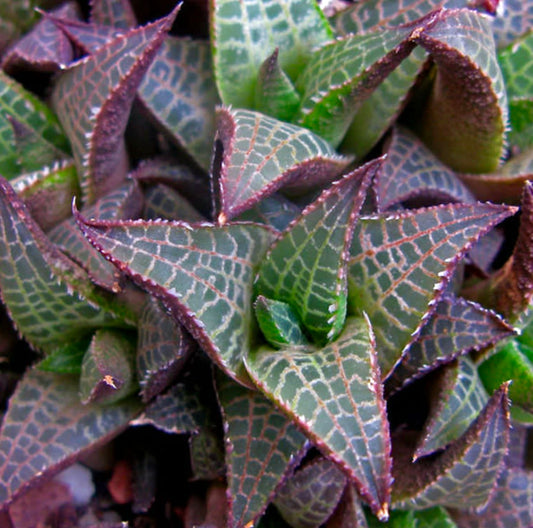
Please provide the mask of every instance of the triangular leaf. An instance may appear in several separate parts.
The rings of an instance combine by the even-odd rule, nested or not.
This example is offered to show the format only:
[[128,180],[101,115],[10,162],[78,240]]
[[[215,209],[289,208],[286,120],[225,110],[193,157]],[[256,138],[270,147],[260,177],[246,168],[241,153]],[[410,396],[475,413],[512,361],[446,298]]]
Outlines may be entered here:
[[308,463],[294,473],[284,484],[275,497],[274,503],[284,519],[294,528],[314,528],[324,524],[332,514],[340,499],[346,485],[346,480],[344,475],[338,467],[330,460],[321,458]]
[[217,213],[219,222],[223,223],[284,186],[289,185],[293,191],[300,191],[318,187],[336,179],[351,159],[340,156],[322,139],[303,128],[283,122],[256,112],[226,108],[222,108],[217,111],[218,123],[217,139],[221,141],[223,150],[220,161],[213,168],[215,197],[218,202]]
[[77,63],[62,74],[57,81],[52,96],[52,101],[71,143],[85,200],[90,203],[124,179],[126,171],[124,164],[125,149],[123,136],[136,90],[172,23],[177,12],[175,9],[170,15],[158,21],[141,28],[131,30],[123,35],[117,37],[93,54]]
[[194,349],[192,341],[184,329],[171,318],[156,299],[149,297],[146,301],[141,312],[139,319],[137,357],[137,376],[141,389],[141,394],[144,401],[148,401],[167,388],[181,371]]
[[90,0],[91,9],[90,16],[90,21],[96,24],[107,25],[123,29],[127,29],[137,26],[137,21],[134,12],[129,0]]
[[488,400],[488,396],[478,375],[475,365],[468,357],[464,357],[444,368],[436,393],[431,399],[430,411],[414,455],[415,459],[432,453],[446,446],[461,436],[480,413]]
[[207,219],[201,214],[178,192],[164,184],[156,184],[147,189],[145,193],[145,208],[141,217],[147,220],[163,219],[170,220],[178,220],[190,223],[195,223],[204,221]]
[[251,224],[234,224],[220,227],[204,224],[192,228],[187,224],[158,221],[136,221],[110,222],[88,222],[81,225],[82,230],[93,244],[111,261],[152,293],[161,298],[172,313],[200,343],[213,360],[231,376],[245,381],[241,360],[250,346],[252,335],[251,322],[253,317],[251,304],[253,273],[273,238],[273,233],[268,228]]
[[394,478],[393,495],[393,507],[401,509],[423,509],[435,506],[466,508],[481,508],[488,502],[501,468],[503,460],[507,451],[508,435],[510,425],[507,392],[508,383],[495,392],[482,412],[468,430],[445,451],[433,458],[423,458],[411,464],[412,451],[395,444],[393,474]]
[[323,348],[304,352],[287,348],[279,351],[263,348],[252,352],[246,361],[247,368],[254,381],[268,397],[272,399],[300,425],[325,454],[339,464],[355,483],[361,496],[370,504],[374,512],[382,519],[387,519],[390,488],[390,469],[391,465],[389,435],[376,352],[370,333],[368,322],[363,319],[348,318],[344,331],[337,340]]
[[12,398],[0,432],[0,503],[4,504],[14,499],[21,492],[60,471],[92,448],[105,443],[124,430],[128,424],[141,410],[139,402],[135,399],[129,399],[118,404],[107,406],[83,406],[79,401],[77,376],[58,375],[31,369],[19,384]]
[[347,290],[346,267],[355,222],[366,196],[366,189],[383,160],[377,160],[351,172],[322,193],[319,198],[309,205],[295,221],[281,235],[269,250],[259,270],[255,284],[255,291],[259,294],[289,304],[298,315],[305,329],[319,344],[333,340],[341,330],[345,319]]
[[330,27],[315,1],[286,0],[278,1],[249,0],[244,4],[231,0],[211,0],[211,36],[215,74],[219,91],[223,104],[246,108],[253,108],[256,81],[258,72],[263,61],[279,47],[280,51],[279,59],[281,67],[293,80],[308,59],[313,48],[331,39],[332,35]]
[[243,527],[255,522],[264,511],[285,477],[296,466],[307,449],[307,439],[290,420],[260,393],[256,391],[251,391],[220,375],[217,385],[225,426],[225,435],[229,509],[230,520],[228,526]]
[[356,313],[367,312],[375,332],[383,375],[387,376],[408,346],[412,343],[433,311],[459,260],[466,250],[484,233],[513,213],[515,209],[488,204],[470,205],[457,204],[440,206],[373,218],[362,218],[356,226],[349,265],[349,309]]
[[83,358],[90,345],[92,339],[92,335],[87,335],[79,339],[71,341],[56,348],[52,349],[45,359],[40,362],[37,366],[39,370],[61,374],[80,374]]

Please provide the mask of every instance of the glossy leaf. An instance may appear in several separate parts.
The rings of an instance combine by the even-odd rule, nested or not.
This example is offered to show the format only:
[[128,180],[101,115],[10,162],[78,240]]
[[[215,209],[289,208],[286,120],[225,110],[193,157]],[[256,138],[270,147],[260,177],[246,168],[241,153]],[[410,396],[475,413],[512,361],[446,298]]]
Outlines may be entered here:
[[324,140],[303,128],[280,121],[252,111],[222,108],[217,111],[218,121],[218,131],[217,138],[221,141],[223,150],[219,164],[213,166],[214,178],[213,186],[218,207],[216,211],[219,223],[224,223],[280,188],[289,186],[292,191],[303,191],[329,183],[338,177],[343,169],[349,163],[349,158],[339,156]]
[[294,528],[312,528],[322,525],[333,513],[343,493],[346,483],[346,478],[340,469],[330,460],[322,458],[311,462],[296,471],[284,484],[275,497],[274,503],[284,519]]
[[388,381],[387,387],[389,391],[396,389],[438,367],[472,351],[482,350],[515,333],[514,329],[496,313],[486,309],[475,303],[446,295],[437,303],[434,313],[422,328],[419,336],[410,346],[406,353],[397,365]]
[[[92,296],[93,288],[83,270],[70,261],[55,248],[29,215],[27,210],[8,183],[4,179],[0,184],[1,188],[0,211],[1,247],[0,272],[0,288],[3,300],[18,330],[33,346],[46,349],[57,345],[112,320],[106,312],[91,305],[77,292],[81,291]],[[66,280],[59,281],[54,272],[60,270]]]
[[91,0],[91,4],[90,21],[95,24],[107,25],[123,29],[127,29],[137,26],[137,21],[135,15],[129,0]]
[[[35,26],[8,51],[2,59],[2,66],[5,71],[26,67],[32,70],[51,72],[67,67],[74,57],[74,50],[69,40],[54,23],[54,22],[45,15]],[[52,11],[53,16],[60,18],[75,19],[80,17],[78,5],[73,2],[68,2]]]
[[181,322],[218,365],[231,376],[245,380],[242,368],[242,357],[246,354],[252,339],[251,319],[252,315],[251,296],[254,269],[262,259],[273,238],[272,232],[265,227],[251,224],[234,224],[221,227],[202,225],[192,228],[188,224],[172,223],[161,221],[89,222],[81,225],[82,230],[95,246],[116,265],[151,293],[160,297],[176,319]]
[[253,108],[256,81],[259,69],[264,60],[278,48],[280,49],[279,62],[282,69],[293,79],[297,76],[302,67],[307,61],[313,48],[331,39],[332,33],[324,16],[315,2],[298,0],[268,1],[250,0],[245,5],[235,0],[210,0],[211,18],[211,37],[215,75],[219,92],[224,104],[244,108]]
[[63,73],[57,81],[52,96],[52,101],[72,146],[85,201],[91,203],[121,182],[125,176],[123,135],[135,93],[151,61],[154,57],[174,19],[176,13],[175,9],[170,15],[156,22],[117,37],[93,54],[77,63]]
[[445,508],[439,507],[434,507],[429,509],[414,512],[414,518],[417,523],[417,526],[421,528],[458,528]]
[[305,208],[301,215],[284,231],[269,250],[259,270],[255,283],[255,291],[260,295],[286,303],[295,311],[305,329],[317,343],[323,344],[334,339],[342,329],[346,314],[347,283],[346,272],[347,261],[355,222],[366,196],[366,191],[371,180],[380,165],[381,160],[377,160],[351,172],[325,190],[318,199]]
[[65,344],[51,350],[47,357],[40,362],[37,367],[39,370],[61,374],[80,374],[82,366],[83,358],[90,345],[92,339],[92,335],[88,335],[78,339],[73,340]]
[[111,406],[84,406],[79,401],[77,376],[60,375],[30,370],[19,384],[12,398],[0,432],[0,503],[4,504],[11,501],[23,491],[60,471],[92,448],[107,442],[124,430],[128,424],[140,411],[140,406],[137,400],[129,399]]
[[215,134],[215,121],[214,117],[215,107],[219,100],[213,76],[209,44],[203,41],[172,37],[167,37],[146,74],[139,87],[138,96],[155,120],[172,139],[187,150],[202,168],[207,170],[210,164],[213,138]]
[[137,376],[141,389],[141,394],[144,401],[149,401],[168,387],[175,379],[184,366],[194,349],[192,341],[181,326],[170,317],[156,299],[150,297],[146,301],[140,314],[138,332],[137,359]]
[[242,527],[255,522],[264,511],[283,481],[299,462],[308,447],[306,438],[291,421],[259,392],[246,389],[227,378],[220,376],[217,385],[217,390],[222,410],[225,427],[226,460],[227,470],[229,507],[229,526]]
[[268,343],[276,348],[280,348],[284,346],[305,346],[309,344],[307,339],[301,329],[298,317],[290,305],[280,301],[276,301],[259,295],[254,304],[255,314],[257,322],[262,333]]
[[453,10],[442,10],[436,13],[432,23],[424,30],[417,33],[413,40],[428,51],[436,65],[436,74],[433,86],[416,126],[421,138],[442,161],[453,169],[462,172],[482,173],[496,170],[504,152],[505,130],[507,119],[507,99],[501,71],[498,64],[489,19],[468,9]]
[[478,375],[475,365],[468,357],[464,357],[459,360],[445,367],[435,394],[430,405],[430,412],[415,452],[415,458],[425,456],[445,447],[461,436],[480,413],[488,400],[488,396]]
[[491,500],[487,508],[480,513],[453,510],[452,515],[460,528],[506,528],[512,526],[521,527],[531,526],[533,522],[533,472],[524,470],[504,468],[498,480]]
[[109,405],[123,399],[136,391],[138,387],[135,378],[134,360],[135,354],[135,340],[127,333],[115,330],[100,329],[95,332],[90,345],[83,359],[80,376],[80,399],[83,404],[96,403]]
[[373,218],[361,218],[356,227],[351,252],[348,277],[349,291],[348,301],[350,310],[355,313],[367,313],[372,323],[376,338],[383,375],[388,376],[409,345],[414,341],[433,312],[461,256],[483,234],[515,211],[511,208],[504,208],[490,204],[468,205],[457,204],[440,206]]
[[474,203],[475,199],[471,193],[452,171],[441,162],[436,157],[414,134],[402,127],[395,127],[390,142],[386,150],[387,156],[377,177],[376,193],[379,208],[383,211],[402,202],[432,203],[445,202]]
[[423,509],[435,506],[441,506],[467,508],[481,508],[488,502],[497,479],[507,450],[509,423],[509,414],[506,383],[491,396],[491,398],[481,414],[465,433],[440,455],[430,459],[423,458],[414,463],[409,463],[410,449],[403,453],[395,451],[393,473],[394,478],[393,495],[393,507],[400,509]]
[[287,348],[277,351],[265,347],[252,352],[246,361],[247,368],[254,381],[267,396],[275,401],[310,437],[323,453],[339,464],[356,484],[359,493],[371,506],[373,511],[382,519],[387,518],[390,487],[390,477],[389,436],[376,353],[368,322],[358,318],[348,318],[344,331],[337,340],[321,349],[304,352]]

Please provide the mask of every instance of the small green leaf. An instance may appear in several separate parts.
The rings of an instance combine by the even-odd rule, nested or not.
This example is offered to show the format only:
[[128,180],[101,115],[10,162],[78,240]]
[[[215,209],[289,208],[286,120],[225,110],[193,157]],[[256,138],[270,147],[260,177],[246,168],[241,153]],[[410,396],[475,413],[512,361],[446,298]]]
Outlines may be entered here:
[[346,272],[347,260],[355,222],[366,196],[367,187],[383,160],[379,159],[353,171],[336,182],[302,212],[301,216],[284,231],[269,250],[259,270],[255,284],[255,291],[260,295],[286,303],[296,312],[303,326],[316,341],[321,344],[333,340],[341,331],[346,314],[347,283]]
[[84,200],[90,204],[124,179],[126,171],[124,161],[125,155],[124,134],[130,109],[137,89],[176,15],[176,9],[170,15],[147,26],[131,30],[123,35],[116,37],[93,54],[76,63],[60,75],[53,90],[52,101],[71,144],[81,182]]
[[400,509],[424,509],[435,506],[444,506],[464,509],[471,508],[482,508],[489,500],[502,466],[507,449],[510,424],[509,419],[509,404],[507,396],[508,383],[495,392],[482,412],[465,433],[441,454],[435,457],[423,458],[411,464],[413,449],[395,444],[393,449],[394,465],[393,507]]
[[430,411],[415,452],[414,458],[425,456],[445,447],[462,435],[481,412],[489,398],[478,375],[475,365],[468,357],[464,357],[444,368],[435,393],[430,404]]
[[259,295],[254,303],[255,315],[258,323],[263,335],[268,342],[270,344],[276,348],[280,348],[284,346],[307,346],[309,343],[301,329],[298,317],[290,305],[280,301],[276,301]]
[[382,371],[385,377],[389,375],[391,370],[420,332],[425,322],[432,314],[460,258],[477,239],[505,218],[514,213],[514,209],[490,204],[469,205],[455,204],[421,209],[388,216],[360,219],[356,226],[349,265],[349,310],[353,313],[367,313],[375,331]]
[[217,388],[225,425],[225,435],[227,474],[230,502],[228,526],[242,527],[255,522],[264,511],[286,476],[294,469],[307,449],[307,439],[290,420],[260,393],[246,389],[227,378],[218,377]]
[[333,513],[343,493],[346,483],[346,479],[339,467],[329,460],[321,458],[309,463],[300,468],[287,480],[278,492],[274,500],[274,504],[284,519],[294,528],[314,528],[324,524]]
[[217,112],[218,122],[218,130],[217,139],[221,141],[223,150],[219,163],[213,167],[213,184],[217,207],[218,222],[222,224],[282,187],[288,187],[293,192],[301,192],[322,186],[336,179],[351,159],[340,156],[321,138],[311,133],[306,129],[277,120],[256,112],[221,107]]
[[90,22],[94,24],[107,25],[126,30],[137,25],[137,21],[132,7],[129,0],[91,0]]
[[138,387],[135,378],[135,340],[124,331],[101,329],[95,332],[90,345],[83,359],[80,377],[80,399],[83,404],[96,403],[109,405],[123,399],[136,391]]
[[40,362],[37,366],[39,370],[61,374],[80,374],[81,372],[83,358],[90,345],[92,338],[90,334],[79,339],[71,341],[52,350],[45,359]]
[[242,359],[250,347],[252,336],[252,284],[254,271],[273,239],[273,232],[264,226],[249,224],[233,224],[220,227],[204,224],[193,228],[187,224],[158,221],[117,221],[80,223],[80,227],[87,237],[106,257],[150,292],[160,297],[176,319],[181,322],[212,358],[227,374],[246,383],[246,378],[242,366]]
[[142,410],[137,399],[129,399],[114,405],[104,406],[82,405],[79,400],[77,376],[54,374],[37,370],[30,370],[19,384],[11,399],[8,411],[4,419],[0,433],[0,503],[3,505],[13,500],[23,491],[45,479],[50,477],[79,458],[93,447],[109,441],[125,429],[129,422]]
[[235,0],[210,0],[211,18],[211,37],[215,75],[220,95],[224,104],[245,108],[253,108],[256,81],[261,64],[276,48],[280,49],[279,60],[281,68],[294,80],[303,66],[307,61],[313,48],[331,39],[332,33],[327,21],[314,0],[286,0],[280,1],[266,0],[248,0],[245,4]]
[[459,528],[452,519],[446,509],[439,507],[435,507],[430,509],[413,512],[415,521],[420,528]]
[[252,351],[246,360],[246,366],[255,383],[301,427],[324,454],[339,464],[356,484],[359,493],[381,519],[387,519],[391,479],[390,472],[391,461],[389,435],[376,352],[368,322],[358,318],[348,318],[343,332],[337,340],[320,349],[305,352],[288,348],[277,351],[266,347]]

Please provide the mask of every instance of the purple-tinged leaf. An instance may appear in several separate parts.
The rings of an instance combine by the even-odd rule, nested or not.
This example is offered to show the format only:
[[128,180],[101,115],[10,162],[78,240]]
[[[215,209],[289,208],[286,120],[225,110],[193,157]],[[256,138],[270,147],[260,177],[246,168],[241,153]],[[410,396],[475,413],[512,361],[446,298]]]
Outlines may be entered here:
[[194,480],[219,480],[223,479],[226,473],[226,469],[224,457],[224,448],[221,442],[221,434],[218,429],[208,422],[202,427],[198,433],[189,437],[189,445],[191,465]]
[[528,446],[528,433],[529,429],[528,427],[514,422],[510,431],[509,446],[507,455],[504,462],[507,468],[523,468],[526,462],[526,458]]
[[204,216],[199,213],[180,193],[169,187],[163,184],[156,184],[148,189],[145,193],[145,208],[142,217],[147,220],[155,219],[178,220],[191,223],[202,222],[206,220]]
[[353,485],[349,483],[346,486],[344,493],[340,500],[336,510],[326,523],[326,528],[368,528],[364,511],[362,507],[361,502]]
[[340,465],[357,487],[359,493],[371,506],[374,513],[382,520],[387,519],[391,479],[391,467],[389,434],[376,351],[368,321],[361,318],[348,318],[343,332],[338,339],[322,348],[304,352],[287,348],[279,351],[264,347],[251,353],[246,360],[247,368],[256,385],[300,426],[324,454]]
[[[124,285],[123,278],[114,266],[103,258],[101,254],[88,242],[79,229],[73,216],[57,226],[48,234],[51,241],[60,249],[87,271],[93,283],[115,293],[121,291]],[[142,195],[137,185],[127,182],[117,189],[100,199],[92,205],[83,210],[83,214],[90,218],[97,218],[101,220],[114,219],[126,219],[139,217],[143,206]]]
[[107,25],[119,28],[126,30],[133,27],[137,26],[137,20],[134,12],[129,0],[90,0],[90,22],[94,24]]
[[48,372],[53,372],[59,374],[80,374],[82,366],[83,358],[89,347],[92,339],[92,335],[87,335],[78,339],[70,341],[51,350],[45,358],[35,367],[40,370]]
[[[48,231],[58,224],[71,216],[71,206],[72,198],[79,195],[79,187],[76,170],[73,161],[56,162],[51,166],[43,167],[38,171],[19,175],[10,182],[13,188],[23,201],[27,208],[31,217],[36,221],[43,231]],[[54,204],[53,208],[48,206]]]
[[216,385],[224,421],[228,488],[229,516],[228,526],[242,528],[256,521],[260,517],[287,476],[294,470],[309,446],[306,438],[287,417],[259,392],[247,389],[237,384],[228,378],[220,376]]
[[501,7],[498,12],[492,23],[492,30],[497,44],[499,48],[509,45],[518,38],[530,31],[533,26],[533,2],[530,0],[506,0],[499,3]]
[[140,315],[138,331],[137,360],[137,378],[140,384],[143,401],[147,402],[167,388],[176,378],[188,360],[194,348],[193,342],[184,329],[171,318],[156,299],[149,297],[146,301]]
[[503,339],[514,334],[513,328],[496,313],[486,309],[475,303],[459,298],[444,296],[437,304],[435,310],[432,315],[422,328],[418,337],[410,346],[394,370],[387,383],[387,392],[396,390],[441,365],[451,361],[472,351],[478,351],[490,346]]
[[52,96],[52,101],[72,146],[85,201],[91,203],[121,182],[126,175],[124,133],[132,102],[142,78],[159,48],[177,13],[176,8],[170,15],[158,21],[136,29],[114,39],[92,55],[80,61],[61,74],[56,83]]
[[99,329],[94,334],[89,347],[83,359],[80,376],[80,399],[83,404],[95,403],[108,405],[123,399],[136,391],[138,387],[135,378],[135,339],[130,335],[122,330]]
[[208,42],[183,38],[167,37],[139,86],[138,97],[158,125],[169,135],[172,140],[188,152],[203,169],[208,170],[210,165],[213,140],[215,133],[215,108],[219,100],[213,75],[210,48]]
[[[22,68],[47,72],[54,72],[66,67],[74,59],[74,50],[69,40],[57,26],[45,15],[37,24],[8,51],[2,59],[2,68],[7,72]],[[80,15],[78,5],[74,2],[67,2],[50,13],[57,18],[78,19]]]
[[229,375],[246,383],[242,360],[251,345],[252,333],[252,285],[254,271],[274,237],[273,232],[266,227],[252,224],[235,224],[219,227],[207,224],[198,225],[193,227],[187,224],[161,221],[86,222],[80,220],[81,229],[93,244],[111,261],[151,293],[161,298],[174,317],[187,329],[214,361]]
[[379,209],[383,211],[402,202],[431,203],[457,202],[462,203],[472,203],[476,201],[471,193],[452,171],[441,162],[436,157],[414,134],[402,127],[395,127],[389,144],[386,150],[387,156],[380,170],[377,175],[375,189]]
[[137,454],[133,462],[133,499],[131,507],[134,513],[146,513],[156,500],[158,469],[156,456],[148,450],[143,450]]
[[507,396],[508,383],[495,392],[482,412],[465,433],[441,454],[411,463],[413,451],[411,447],[403,446],[393,443],[394,464],[393,469],[394,482],[393,491],[393,507],[399,509],[423,509],[435,506],[444,506],[464,509],[469,508],[482,508],[489,500],[502,466],[507,451],[509,428],[509,404]]
[[112,321],[110,314],[89,304],[82,295],[89,296],[92,301],[96,301],[94,289],[84,271],[62,254],[49,240],[32,218],[24,205],[7,181],[0,179],[0,228],[2,235],[0,239],[0,289],[2,297],[10,315],[19,331],[33,346],[46,349],[79,337],[80,333]]
[[325,185],[337,178],[351,159],[340,156],[322,139],[303,128],[283,122],[256,112],[221,107],[217,112],[218,122],[217,140],[221,141],[223,150],[219,164],[215,161],[213,169],[214,179],[213,184],[217,208],[218,221],[222,224],[282,187],[287,187],[294,192],[300,192]]
[[283,232],[270,248],[259,269],[254,286],[256,292],[268,298],[287,303],[299,317],[304,328],[316,342],[322,344],[332,341],[341,332],[346,316],[347,282],[347,264],[355,223],[366,196],[366,192],[371,180],[383,161],[379,159],[358,168],[334,183],[303,211],[301,215]]
[[114,405],[104,406],[82,405],[79,400],[77,376],[51,374],[31,369],[19,384],[12,398],[0,432],[0,504],[6,504],[28,488],[37,485],[41,480],[52,476],[90,450],[104,444],[124,430],[128,424],[141,410],[139,402],[135,399],[129,399]]
[[279,231],[284,231],[289,225],[293,221],[301,214],[301,209],[291,201],[280,194],[273,194],[256,203],[252,208],[248,209],[236,217],[235,220],[242,221],[249,221],[264,224],[272,227]]
[[342,495],[346,485],[346,479],[340,468],[328,459],[321,458],[311,462],[296,471],[284,484],[278,492],[274,500],[274,504],[284,519],[294,528],[313,528],[323,525],[333,513]]
[[512,468],[504,468],[497,482],[492,498],[487,507],[481,513],[455,510],[451,510],[451,514],[459,528],[492,528],[529,527],[533,525],[533,472]]
[[467,8],[436,11],[430,24],[414,34],[411,39],[428,51],[436,65],[436,76],[430,93],[417,120],[417,129],[421,138],[442,161],[453,169],[462,172],[481,173],[496,170],[504,152],[507,117],[507,99],[501,71],[498,64],[489,19]]
[[265,0],[248,0],[246,4],[233,0],[210,0],[210,26],[214,68],[218,89],[224,104],[245,108],[253,108],[255,89],[259,69],[264,60],[278,48],[280,66],[291,79],[295,79],[311,54],[313,48],[331,39],[332,33],[328,23],[315,1],[285,0],[281,1]]
[[485,204],[470,205],[454,204],[415,210],[392,215],[360,219],[356,226],[349,265],[349,293],[348,297],[349,309],[354,313],[367,313],[372,323],[377,342],[382,373],[386,377],[416,338],[436,307],[460,259],[473,243],[497,224],[515,212],[514,208]]
[[477,373],[476,367],[467,356],[444,367],[439,380],[430,399],[430,411],[422,432],[414,455],[415,459],[425,456],[444,448],[461,436],[480,413],[487,403],[489,398]]

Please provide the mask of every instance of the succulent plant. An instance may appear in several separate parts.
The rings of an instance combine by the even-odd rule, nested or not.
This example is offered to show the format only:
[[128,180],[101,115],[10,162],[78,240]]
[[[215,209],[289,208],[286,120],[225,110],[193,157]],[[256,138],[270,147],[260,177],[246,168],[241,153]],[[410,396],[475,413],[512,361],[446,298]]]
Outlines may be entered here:
[[[533,422],[533,185],[533,5],[533,1],[369,0],[321,7],[312,0],[212,0],[194,31],[179,19],[193,4],[169,5],[162,19],[124,0],[42,3],[19,0],[0,6],[0,236],[0,292],[5,309],[20,339],[0,339],[5,360],[0,377],[6,408],[0,431],[0,504],[14,523],[13,505],[64,468],[109,444],[154,430],[162,447],[128,446],[134,485],[127,517],[162,508],[159,493],[182,513],[179,525],[330,527],[525,527],[533,525],[533,480],[527,433]],[[183,461],[183,475],[172,475],[181,497],[156,488],[157,477],[174,458]],[[196,36],[204,28],[210,41]]]

